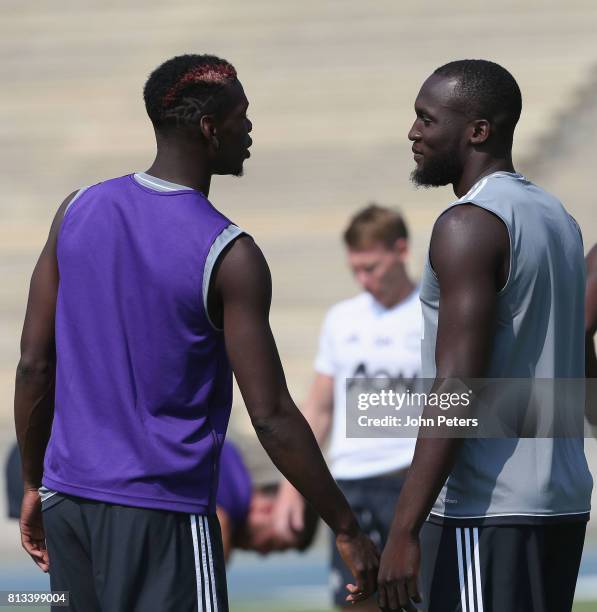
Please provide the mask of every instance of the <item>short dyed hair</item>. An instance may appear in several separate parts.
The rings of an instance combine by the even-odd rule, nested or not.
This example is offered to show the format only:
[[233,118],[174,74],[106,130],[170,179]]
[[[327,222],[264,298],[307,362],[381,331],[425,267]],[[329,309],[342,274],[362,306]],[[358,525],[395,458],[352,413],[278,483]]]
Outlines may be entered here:
[[522,97],[520,89],[516,81],[510,72],[498,64],[487,60],[471,59],[450,62],[436,69],[434,73],[442,77],[455,78],[458,82],[453,92],[462,104],[466,113],[473,119],[486,119],[501,125],[507,130],[513,132],[521,114],[522,106]]
[[197,125],[202,116],[206,114],[223,115],[226,111],[226,86],[232,84],[237,78],[236,69],[224,59],[211,55],[188,54],[175,57],[165,62],[153,71],[145,84],[143,93],[146,109],[150,119],[156,129],[160,130],[175,126],[186,126]]
[[397,239],[408,239],[408,229],[404,219],[399,211],[372,203],[355,214],[351,219],[343,235],[344,244],[351,250],[360,250],[369,248],[378,242],[389,248],[393,247]]

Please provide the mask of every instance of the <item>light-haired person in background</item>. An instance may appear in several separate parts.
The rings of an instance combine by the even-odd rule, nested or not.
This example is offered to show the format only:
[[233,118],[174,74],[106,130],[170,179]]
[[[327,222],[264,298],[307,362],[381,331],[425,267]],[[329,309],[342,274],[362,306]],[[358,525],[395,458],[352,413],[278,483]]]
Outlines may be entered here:
[[[329,453],[330,469],[358,518],[361,527],[380,548],[384,545],[405,474],[411,462],[415,440],[400,438],[346,438],[346,387],[348,379],[382,377],[398,384],[420,376],[420,344],[422,321],[418,290],[407,271],[408,231],[403,217],[396,211],[373,204],[358,212],[351,220],[343,236],[350,267],[363,292],[332,307],[325,318],[315,365],[316,375],[302,410],[313,430],[320,445],[324,445],[331,433]],[[303,527],[304,498],[287,481],[281,487],[275,512],[277,527],[281,534],[300,532]],[[334,601],[337,606],[347,606],[343,594],[343,586],[350,578],[342,566],[339,556],[333,551],[331,565],[331,579]],[[379,610],[374,600],[369,600],[350,609]]]

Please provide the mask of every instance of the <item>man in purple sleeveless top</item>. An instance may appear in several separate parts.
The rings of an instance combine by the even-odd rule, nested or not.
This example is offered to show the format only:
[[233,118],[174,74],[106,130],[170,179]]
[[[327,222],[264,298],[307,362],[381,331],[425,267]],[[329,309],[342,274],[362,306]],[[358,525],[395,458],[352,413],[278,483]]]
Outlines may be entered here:
[[16,379],[15,418],[23,469],[24,493],[20,522],[23,546],[42,570],[49,571],[52,590],[69,591],[71,610],[122,612],[133,610],[224,612],[228,609],[220,532],[215,513],[219,459],[230,413],[233,371],[260,441],[284,476],[304,495],[335,533],[339,550],[356,579],[349,589],[363,599],[371,594],[376,580],[377,554],[371,542],[363,535],[347,503],[331,477],[309,427],[291,399],[268,320],[272,283],[265,259],[253,241],[207,201],[212,174],[240,175],[251,144],[247,98],[231,64],[214,56],[184,55],[167,61],[153,72],[144,88],[145,104],[156,133],[157,156],[148,171],[101,182],[73,193],[60,206],[32,278]]

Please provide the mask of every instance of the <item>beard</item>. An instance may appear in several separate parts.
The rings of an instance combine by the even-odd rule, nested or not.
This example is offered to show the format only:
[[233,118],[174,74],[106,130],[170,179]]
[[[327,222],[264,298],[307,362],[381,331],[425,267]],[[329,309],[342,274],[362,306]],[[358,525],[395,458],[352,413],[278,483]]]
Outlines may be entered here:
[[220,162],[212,168],[212,173],[216,175],[228,175],[236,177],[242,177],[244,173],[244,159],[240,161],[237,160],[232,162],[227,160],[225,163]]
[[418,187],[433,187],[444,186],[451,183],[455,183],[462,172],[461,164],[458,160],[458,156],[456,150],[455,152],[440,155],[427,159],[423,158],[423,163],[418,167],[413,170],[410,177],[412,182]]
[[242,177],[244,174],[244,164],[248,156],[247,152],[246,150],[241,159],[236,161],[233,165],[233,167],[230,172],[231,175],[235,177]]

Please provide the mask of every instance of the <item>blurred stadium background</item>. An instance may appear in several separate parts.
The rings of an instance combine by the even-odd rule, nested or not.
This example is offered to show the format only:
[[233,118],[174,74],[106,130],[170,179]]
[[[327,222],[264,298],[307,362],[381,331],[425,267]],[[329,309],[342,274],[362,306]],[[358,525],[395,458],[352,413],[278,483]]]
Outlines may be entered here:
[[[514,148],[517,169],[561,197],[583,229],[586,250],[597,240],[593,178],[597,132],[597,4],[589,0],[504,0],[498,4],[480,0],[431,1],[393,0],[214,1],[66,0],[60,3],[3,1],[0,10],[0,33],[2,93],[0,97],[0,163],[3,195],[0,207],[0,387],[5,406],[0,412],[0,457],[4,458],[13,439],[12,401],[20,335],[30,275],[58,204],[74,189],[106,178],[148,168],[154,151],[153,135],[143,109],[141,90],[148,73],[167,57],[186,52],[211,52],[229,59],[236,67],[251,104],[254,144],[244,179],[215,178],[210,200],[256,238],[269,260],[274,280],[272,321],[292,393],[299,403],[309,384],[319,328],[324,313],[332,303],[357,292],[344,263],[339,235],[351,213],[371,200],[402,208],[413,232],[411,270],[418,276],[434,218],[453,197],[448,189],[415,191],[407,179],[413,163],[406,135],[414,117],[412,105],[420,84],[435,67],[455,58],[481,57],[502,63],[517,77],[525,103]],[[304,555],[286,554],[263,560],[249,554],[235,555],[229,577],[232,611],[328,610],[325,532],[322,528],[316,547]],[[5,518],[5,503],[0,520],[0,589],[47,589],[47,579],[20,550],[17,525]],[[275,471],[256,443],[241,401],[236,395],[230,434],[242,447],[258,483],[276,480]],[[597,611],[597,528],[591,525],[577,595],[579,612]],[[592,472],[597,474],[597,443],[586,440]]]

